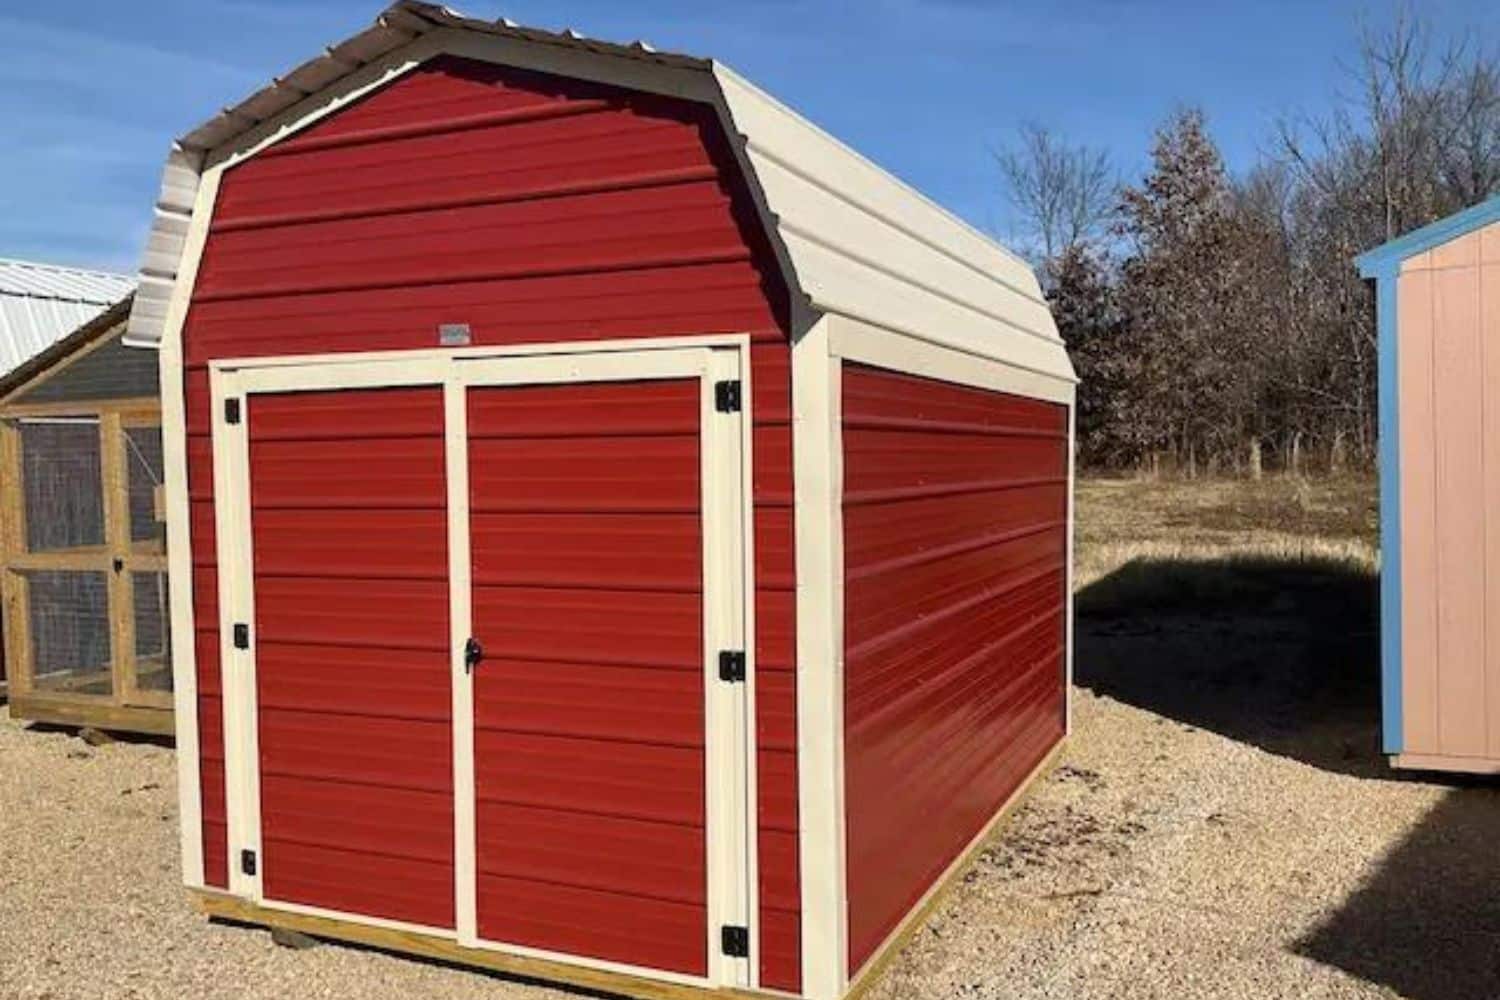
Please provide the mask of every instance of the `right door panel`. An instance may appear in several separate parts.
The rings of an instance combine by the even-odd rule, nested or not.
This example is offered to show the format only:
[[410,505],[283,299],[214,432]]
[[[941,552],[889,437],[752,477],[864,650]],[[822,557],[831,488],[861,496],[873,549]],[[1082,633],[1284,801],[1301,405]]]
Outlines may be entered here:
[[474,757],[478,935],[480,939],[697,976],[707,975],[708,884],[706,855],[703,529],[699,381],[696,377],[656,380],[470,387],[467,397],[473,632],[485,651],[474,675]]

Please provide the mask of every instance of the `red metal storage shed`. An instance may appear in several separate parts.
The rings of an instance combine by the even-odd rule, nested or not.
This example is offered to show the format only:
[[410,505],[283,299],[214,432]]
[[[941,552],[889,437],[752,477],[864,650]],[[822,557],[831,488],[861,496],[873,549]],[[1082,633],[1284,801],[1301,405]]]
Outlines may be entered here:
[[128,335],[161,351],[185,880],[206,912],[644,996],[752,993],[834,999],[855,990],[1055,750],[1067,729],[1073,372],[1033,275],[1022,262],[713,61],[463,18],[444,8],[402,1],[361,32],[180,139],[171,153]]

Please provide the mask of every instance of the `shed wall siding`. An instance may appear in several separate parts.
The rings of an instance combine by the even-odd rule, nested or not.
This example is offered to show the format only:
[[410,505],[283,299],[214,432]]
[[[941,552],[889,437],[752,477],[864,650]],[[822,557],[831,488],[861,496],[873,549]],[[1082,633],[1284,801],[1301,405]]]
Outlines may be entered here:
[[1500,558],[1500,414],[1500,223],[1495,223],[1403,260],[1398,278],[1397,303],[1400,370],[1398,378],[1401,462],[1402,662],[1403,753],[1412,755],[1481,761],[1500,759],[1500,627]]
[[1065,733],[1064,654],[1068,474],[1067,407],[844,362],[842,379],[846,794],[849,972],[855,973]]
[[800,985],[788,297],[712,107],[445,56],[225,173],[183,333],[201,728],[205,872],[211,886],[227,883],[209,404],[206,364],[216,358],[437,347],[439,323],[468,322],[476,346],[746,331],[751,337],[756,552],[755,585],[762,983],[791,991]]

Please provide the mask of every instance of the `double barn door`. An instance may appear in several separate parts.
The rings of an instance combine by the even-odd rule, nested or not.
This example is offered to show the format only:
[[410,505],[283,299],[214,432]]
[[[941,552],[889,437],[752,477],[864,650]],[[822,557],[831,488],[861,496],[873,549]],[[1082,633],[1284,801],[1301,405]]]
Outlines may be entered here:
[[215,367],[215,482],[232,889],[263,904],[448,935],[469,946],[498,948],[714,984],[747,984],[749,963],[719,947],[723,926],[748,925],[747,716],[745,685],[720,679],[720,653],[744,650],[744,424],[728,393],[739,383],[739,351],[696,347],[616,352]]

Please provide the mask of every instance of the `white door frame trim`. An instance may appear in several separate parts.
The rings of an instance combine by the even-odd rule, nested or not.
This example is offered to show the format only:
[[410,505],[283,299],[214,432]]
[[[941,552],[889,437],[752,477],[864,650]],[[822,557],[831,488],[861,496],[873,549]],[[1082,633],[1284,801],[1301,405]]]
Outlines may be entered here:
[[[461,944],[689,985],[755,988],[758,984],[755,770],[753,599],[753,514],[748,335],[734,334],[708,337],[518,345],[509,347],[219,360],[210,362],[219,579],[231,892],[268,908],[449,937]],[[463,666],[462,647],[472,629],[468,518],[467,392],[470,387],[690,377],[699,379],[705,623],[704,632],[708,894],[708,975],[699,977],[479,939],[477,928],[472,678]],[[425,385],[442,391],[445,411],[454,733],[456,929],[430,928],[265,898],[258,872],[248,876],[232,863],[242,849],[261,853],[254,636],[247,651],[233,648],[233,622],[254,623],[248,436],[253,408],[243,401],[237,425],[222,419],[226,400],[254,394]],[[719,927],[737,923],[752,928],[752,960],[723,956],[718,945]],[[716,675],[719,649],[745,650],[747,683],[723,684]],[[731,414],[716,411],[714,381],[733,378],[742,380],[742,409]],[[720,775],[737,775],[727,788]]]

